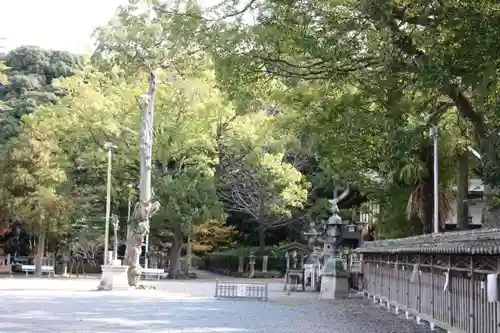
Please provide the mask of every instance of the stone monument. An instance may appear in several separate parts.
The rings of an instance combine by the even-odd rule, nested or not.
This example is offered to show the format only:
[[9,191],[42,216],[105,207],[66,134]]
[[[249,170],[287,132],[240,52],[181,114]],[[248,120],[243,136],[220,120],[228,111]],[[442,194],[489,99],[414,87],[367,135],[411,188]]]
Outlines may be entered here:
[[252,253],[250,253],[249,258],[249,278],[251,278],[255,277],[255,263],[256,263],[255,259],[256,259],[254,254]]
[[102,273],[101,280],[99,285],[98,290],[110,291],[111,290],[128,290],[129,288],[128,277],[127,273],[130,266],[123,266],[120,260],[117,259],[117,249],[118,243],[117,238],[117,234],[119,223],[118,217],[114,213],[111,219],[111,221],[114,228],[114,246],[113,257],[108,264],[101,266]]
[[344,268],[344,264],[339,251],[340,244],[342,240],[343,229],[344,223],[338,213],[339,211],[337,203],[348,195],[349,189],[346,189],[340,196],[331,200],[331,210],[332,214],[326,222],[323,222],[323,232],[319,232],[312,223],[311,229],[305,233],[309,240],[309,244],[314,247],[315,243],[323,244],[323,251],[322,255],[324,263],[320,282],[316,286],[320,293],[321,299],[333,299],[345,297],[349,295],[348,273]]
[[328,241],[330,245],[328,253],[325,253],[325,261],[321,281],[320,297],[323,299],[333,299],[345,297],[349,294],[348,274],[344,267],[343,261],[340,255],[339,247],[342,236],[343,226],[342,218],[338,214],[339,210],[337,204],[337,199],[333,199],[331,208],[332,214],[326,224],[326,230]]

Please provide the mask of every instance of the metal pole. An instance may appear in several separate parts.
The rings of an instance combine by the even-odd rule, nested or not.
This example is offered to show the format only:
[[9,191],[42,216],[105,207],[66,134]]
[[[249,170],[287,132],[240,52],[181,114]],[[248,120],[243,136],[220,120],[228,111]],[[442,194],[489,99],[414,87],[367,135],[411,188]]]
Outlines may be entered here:
[[438,127],[434,124],[431,128],[431,133],[433,140],[433,167],[434,189],[434,210],[433,214],[434,224],[434,233],[439,233],[439,188],[438,179],[439,181],[438,170]]
[[106,266],[109,262],[108,254],[109,242],[109,228],[110,216],[111,194],[111,185],[112,155],[112,151],[111,146],[112,145],[108,144],[108,157],[107,180],[107,190],[106,205],[105,228],[104,252],[104,263]]

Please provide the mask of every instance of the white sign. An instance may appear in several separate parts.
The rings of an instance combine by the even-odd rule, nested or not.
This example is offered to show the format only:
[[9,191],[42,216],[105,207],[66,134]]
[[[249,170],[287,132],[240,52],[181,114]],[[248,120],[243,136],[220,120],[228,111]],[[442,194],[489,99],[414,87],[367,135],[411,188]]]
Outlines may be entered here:
[[240,297],[244,297],[246,296],[246,292],[247,286],[244,284],[238,284],[237,287],[237,296]]

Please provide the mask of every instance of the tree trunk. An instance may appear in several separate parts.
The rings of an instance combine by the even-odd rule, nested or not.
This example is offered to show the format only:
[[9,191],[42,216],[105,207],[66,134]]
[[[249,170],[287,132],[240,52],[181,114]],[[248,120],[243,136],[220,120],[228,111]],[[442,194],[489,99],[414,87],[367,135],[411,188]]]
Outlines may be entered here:
[[432,145],[426,145],[422,148],[421,155],[421,160],[425,163],[426,171],[426,177],[423,181],[423,200],[424,220],[422,221],[423,225],[423,234],[429,234],[433,232],[433,227],[434,197],[434,181],[433,177],[434,171],[433,156]]
[[[124,258],[125,263],[129,266],[128,273],[128,282],[130,286],[137,286],[139,282],[140,278],[141,271],[140,260],[140,256],[142,251],[143,235],[134,231],[134,228],[138,226],[131,224],[127,227],[127,243],[126,250]],[[134,221],[136,223],[138,222]]]
[[433,224],[434,198],[434,190],[432,173],[431,171],[430,177],[425,178],[423,185],[423,196],[424,200],[423,204],[424,212],[423,231],[423,233],[428,234],[432,233],[434,228],[433,229]]
[[265,249],[265,245],[266,238],[265,240],[266,234],[266,229],[264,225],[259,225],[258,231],[259,235],[259,249],[262,253]]
[[35,276],[40,277],[42,274],[42,260],[44,255],[45,239],[45,232],[40,232],[38,236],[37,252],[35,258]]
[[140,166],[139,189],[139,201],[135,206],[133,214],[130,220],[127,230],[127,240],[125,258],[125,264],[129,266],[128,275],[128,281],[130,286],[137,286],[139,282],[141,271],[139,260],[145,235],[149,232],[149,219],[159,208],[159,202],[152,203],[151,173],[152,165],[152,145],[153,133],[154,111],[154,104],[156,89],[156,78],[155,74],[152,70],[149,74],[149,87],[147,96],[143,100],[143,107],[141,120],[140,137]]
[[170,263],[169,270],[169,278],[174,279],[178,279],[181,274],[181,252],[183,240],[182,234],[179,228],[174,228],[174,235],[173,239],[172,246],[169,250],[169,259]]
[[458,157],[457,174],[457,198],[456,217],[457,229],[462,230],[468,229],[469,221],[468,203],[466,200],[468,199],[469,175],[468,156],[468,152],[464,152]]

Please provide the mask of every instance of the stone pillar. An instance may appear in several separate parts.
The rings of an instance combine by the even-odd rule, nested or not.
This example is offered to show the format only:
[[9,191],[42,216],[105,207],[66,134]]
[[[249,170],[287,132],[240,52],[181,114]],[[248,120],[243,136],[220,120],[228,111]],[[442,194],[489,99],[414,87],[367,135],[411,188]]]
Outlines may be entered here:
[[69,275],[68,272],[68,266],[70,262],[71,259],[68,253],[64,253],[62,257],[63,265],[63,271],[62,276],[67,277]]
[[244,258],[243,256],[239,256],[239,260],[238,271],[239,273],[243,273],[244,271]]
[[262,261],[262,272],[267,272],[268,270],[268,256],[266,255],[267,256],[263,256]]

